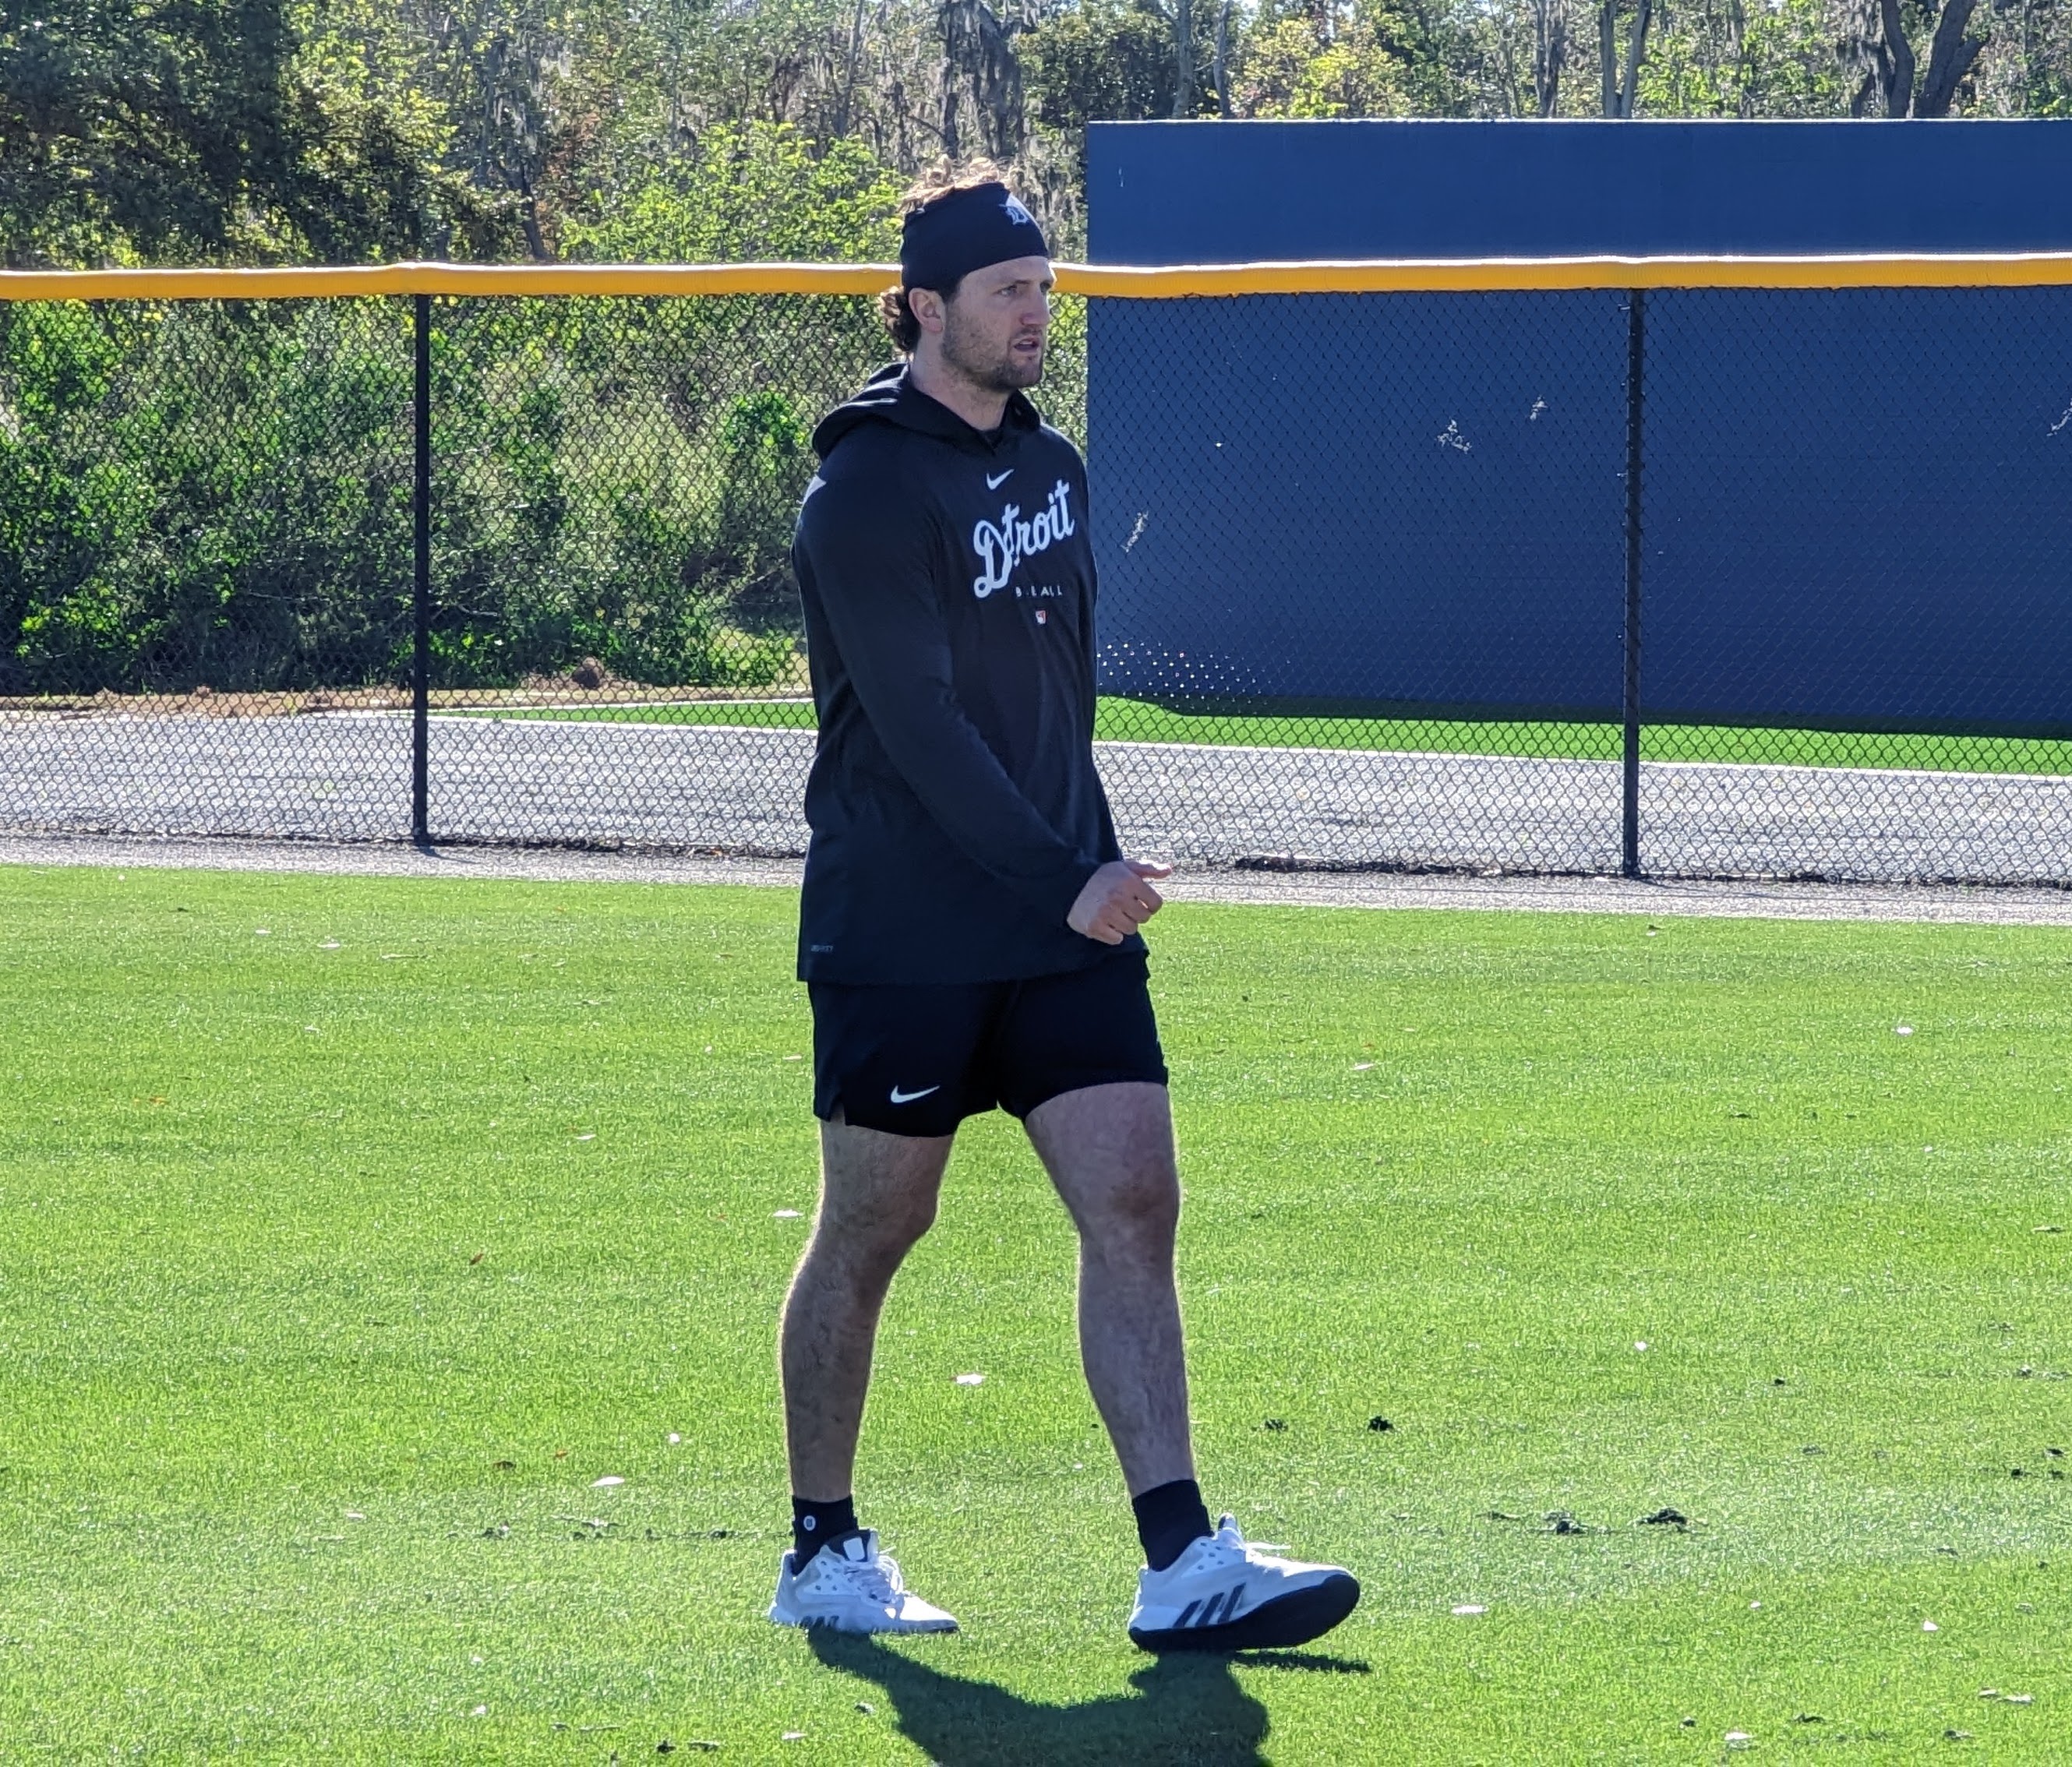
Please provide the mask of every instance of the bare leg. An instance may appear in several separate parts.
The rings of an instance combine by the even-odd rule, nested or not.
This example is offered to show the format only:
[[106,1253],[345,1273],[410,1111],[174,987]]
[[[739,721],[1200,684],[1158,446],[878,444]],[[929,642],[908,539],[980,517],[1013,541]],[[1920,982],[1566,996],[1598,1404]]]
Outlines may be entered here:
[[1090,1087],[1049,1099],[1029,1115],[1027,1132],[1078,1228],[1079,1240],[1079,1328],[1083,1370],[1133,1495],[1173,1481],[1194,1478],[1182,1329],[1175,1280],[1174,1251],[1181,1199],[1168,1095],[1164,1086],[1130,1082]]
[[852,1494],[853,1469],[880,1311],[891,1281],[907,1252],[931,1224],[953,1137],[906,1137],[837,1122],[822,1124],[822,1193],[812,1235],[787,1299],[780,1335],[780,1360],[792,1492],[812,1502],[835,1502]]

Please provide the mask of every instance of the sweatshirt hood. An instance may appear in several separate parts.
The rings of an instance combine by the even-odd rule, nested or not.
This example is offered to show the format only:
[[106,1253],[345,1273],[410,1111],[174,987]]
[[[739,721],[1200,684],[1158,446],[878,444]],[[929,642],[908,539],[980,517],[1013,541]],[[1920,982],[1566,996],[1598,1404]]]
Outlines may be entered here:
[[[951,409],[912,386],[907,361],[887,364],[874,373],[857,393],[828,414],[815,429],[812,442],[818,455],[824,462],[840,442],[857,429],[874,423],[883,423],[930,435],[983,452],[993,446],[988,437]],[[1042,419],[1028,399],[1018,391],[1009,394],[1004,414],[1003,433],[1040,429]]]

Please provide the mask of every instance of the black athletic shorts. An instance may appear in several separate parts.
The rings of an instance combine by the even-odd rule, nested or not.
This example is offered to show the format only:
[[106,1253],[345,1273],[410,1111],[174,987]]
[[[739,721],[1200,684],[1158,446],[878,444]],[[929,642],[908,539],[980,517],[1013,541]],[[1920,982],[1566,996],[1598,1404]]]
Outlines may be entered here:
[[814,1024],[816,1115],[825,1120],[840,1112],[848,1124],[918,1137],[950,1135],[964,1118],[999,1107],[1021,1119],[1046,1100],[1071,1091],[1121,1081],[1165,1084],[1168,1079],[1149,992],[1146,953],[1118,952],[1083,970],[1019,981],[952,985],[808,984]]

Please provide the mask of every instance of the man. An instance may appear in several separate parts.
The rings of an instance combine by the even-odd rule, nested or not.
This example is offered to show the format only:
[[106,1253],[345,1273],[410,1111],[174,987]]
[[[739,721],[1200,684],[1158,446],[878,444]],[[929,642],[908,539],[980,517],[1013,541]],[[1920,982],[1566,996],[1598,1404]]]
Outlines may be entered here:
[[1158,910],[1163,867],[1123,857],[1093,762],[1095,581],[1083,460],[1022,394],[1042,376],[1052,275],[1041,229],[989,167],[959,179],[944,171],[907,199],[900,287],[880,302],[904,362],[882,371],[816,431],[821,469],[805,494],[795,545],[820,730],[806,803],[812,832],[802,901],[800,972],[812,998],[823,1171],[820,1208],[784,1310],[780,1350],[796,1531],[769,1616],[782,1624],[891,1633],[954,1630],[954,1619],[911,1592],[855,1513],[851,1481],[879,1312],[894,1273],[930,1223],[959,1121],[998,1104],[1020,1119],[1079,1231],[1080,1341],[1086,1376],[1123,1467],[1145,1555],[1129,1635],[1146,1650],[1286,1648],[1318,1636],[1351,1611],[1359,1588],[1344,1570],[1280,1559],[1245,1542],[1230,1518],[1212,1529],[1194,1477],[1173,1249],[1180,1200],[1166,1081],[1139,927]]

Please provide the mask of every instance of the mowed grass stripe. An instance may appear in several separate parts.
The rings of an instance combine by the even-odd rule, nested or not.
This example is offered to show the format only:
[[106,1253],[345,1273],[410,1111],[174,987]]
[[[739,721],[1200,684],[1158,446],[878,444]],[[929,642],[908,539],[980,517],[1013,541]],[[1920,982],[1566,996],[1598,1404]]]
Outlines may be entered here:
[[[1617,724],[1186,713],[1145,701],[1104,697],[1098,704],[1096,736],[1104,741],[1452,754],[1552,759],[1617,761],[1622,754],[1622,728]],[[2015,738],[1841,732],[1762,727],[1650,724],[1643,726],[1642,754],[1648,762],[2061,775],[2072,771],[2072,742]],[[816,725],[811,701],[765,699],[655,705],[620,704],[475,710],[471,715],[530,719],[810,729]]]
[[[779,891],[9,869],[0,890],[0,1737],[54,1757],[606,1761],[707,1739],[738,1761],[1711,1760],[1729,1731],[1908,1759],[1965,1730],[1991,1754],[2034,1760],[2064,1726],[2068,1405],[2066,1190],[2067,931],[1174,906],[1153,931],[1190,1195],[1182,1249],[1206,1483],[1257,1535],[1353,1564],[1368,1588],[1355,1619],[1300,1661],[1146,1666],[1121,1637],[1136,1558],[1127,1508],[1075,1364],[1069,1230],[1010,1124],[975,1124],[952,1168],[944,1214],[888,1309],[861,1493],[916,1584],[964,1620],[956,1639],[814,1648],[761,1619],[784,1533],[774,1317],[812,1199],[808,1019],[790,968],[793,899]],[[1671,1506],[1692,1527],[1635,1525]]]

